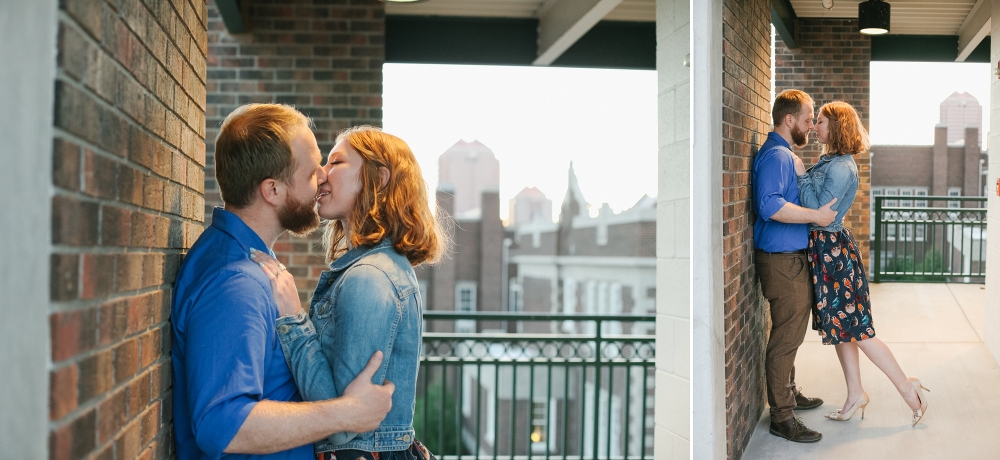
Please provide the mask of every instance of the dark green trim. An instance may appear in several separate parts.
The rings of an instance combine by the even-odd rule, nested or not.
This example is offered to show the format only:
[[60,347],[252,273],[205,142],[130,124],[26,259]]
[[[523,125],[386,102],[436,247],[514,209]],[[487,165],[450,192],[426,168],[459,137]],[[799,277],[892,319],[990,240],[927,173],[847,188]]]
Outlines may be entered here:
[[654,22],[601,21],[596,25],[553,62],[552,66],[571,67],[593,67],[656,70],[656,27]]
[[791,49],[798,48],[797,36],[796,34],[797,16],[789,0],[771,0],[771,21],[776,31],[786,46]]
[[[538,20],[533,19],[408,16],[386,16],[386,63],[423,63],[489,65],[531,65],[537,56]],[[642,22],[600,21],[552,64],[553,66],[646,69],[655,70],[656,49],[655,22]]]
[[215,0],[216,5],[228,32],[232,34],[244,33],[248,31],[246,26],[246,22],[242,14],[241,0]]
[[[954,62],[958,55],[958,36],[932,35],[885,35],[872,37],[871,48],[871,61],[878,61],[943,62]],[[990,37],[986,37],[969,56],[965,62],[990,62]]]

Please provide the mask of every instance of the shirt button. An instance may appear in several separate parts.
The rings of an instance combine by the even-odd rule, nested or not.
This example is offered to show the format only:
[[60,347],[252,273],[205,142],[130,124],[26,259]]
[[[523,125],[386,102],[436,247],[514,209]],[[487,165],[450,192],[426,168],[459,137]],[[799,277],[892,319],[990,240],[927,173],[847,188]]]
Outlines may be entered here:
[[283,325],[285,324],[278,326],[278,332],[282,334],[286,334],[290,331],[291,327],[288,325]]
[[410,440],[410,434],[409,436],[408,434],[403,436],[403,441],[405,442],[409,442]]

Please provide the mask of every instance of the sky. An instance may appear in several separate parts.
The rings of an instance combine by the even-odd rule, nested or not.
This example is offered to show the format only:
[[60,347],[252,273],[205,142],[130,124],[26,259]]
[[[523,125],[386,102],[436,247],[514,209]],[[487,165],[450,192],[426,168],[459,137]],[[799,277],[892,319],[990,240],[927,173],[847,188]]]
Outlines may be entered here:
[[871,98],[870,139],[873,145],[899,144],[904,145],[934,145],[934,127],[940,120],[939,106],[942,101],[954,92],[967,92],[976,97],[983,108],[983,145],[987,146],[985,134],[990,124],[989,103],[989,85],[994,77],[990,63],[923,63],[901,62],[871,62]]
[[[606,201],[616,213],[629,208],[644,195],[657,195],[657,83],[655,71],[534,67],[408,64],[386,64],[383,68],[384,129],[406,141],[415,152],[431,192],[437,187],[437,157],[459,140],[478,140],[491,149],[500,162],[501,219],[508,219],[508,201],[524,187],[538,187],[553,203],[553,219],[558,219],[558,210],[566,191],[569,164],[572,160],[585,198],[597,209]],[[984,126],[989,127],[989,85],[994,77],[989,63],[936,63],[872,62],[871,67],[871,142],[876,145],[896,144],[933,145],[934,126],[939,122],[939,103],[954,92],[970,92],[983,106]]]
[[573,162],[580,186],[587,201],[598,208],[606,201],[616,213],[631,207],[645,194],[655,196],[657,192],[657,82],[655,71],[537,67],[386,64],[383,68],[383,126],[385,131],[398,136],[410,145],[432,190],[436,188],[438,172],[437,157],[459,140],[477,140],[489,147],[500,162],[500,212],[502,220],[507,218],[509,200],[525,187],[538,187],[553,203],[553,220],[557,217],[567,186],[569,163]]

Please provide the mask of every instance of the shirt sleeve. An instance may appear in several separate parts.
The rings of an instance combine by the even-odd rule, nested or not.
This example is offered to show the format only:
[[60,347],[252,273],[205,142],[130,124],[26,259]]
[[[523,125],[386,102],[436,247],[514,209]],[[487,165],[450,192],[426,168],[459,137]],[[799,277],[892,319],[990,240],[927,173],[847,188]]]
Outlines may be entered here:
[[785,178],[795,171],[790,157],[779,150],[768,153],[756,167],[756,176],[753,187],[758,215],[767,222],[771,217],[787,203],[783,195],[786,191],[787,182]]
[[201,450],[216,459],[230,443],[255,405],[262,399],[269,326],[274,320],[270,302],[271,294],[256,280],[244,273],[228,271],[219,274],[219,282],[209,284],[191,307],[187,321],[186,381],[181,383],[187,386],[189,410],[195,440]]

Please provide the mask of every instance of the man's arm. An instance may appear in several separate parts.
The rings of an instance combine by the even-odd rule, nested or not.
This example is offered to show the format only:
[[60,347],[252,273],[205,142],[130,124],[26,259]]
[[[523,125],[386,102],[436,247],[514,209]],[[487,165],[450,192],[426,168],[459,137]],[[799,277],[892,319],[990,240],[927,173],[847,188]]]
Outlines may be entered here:
[[316,441],[338,432],[364,432],[376,429],[391,408],[391,397],[395,386],[390,382],[380,385],[371,384],[371,380],[384,359],[382,353],[378,351],[370,360],[365,368],[346,389],[342,397],[326,401],[297,403],[293,402],[261,401],[256,404],[224,452],[231,453],[265,454],[283,451]]
[[769,218],[779,222],[791,224],[805,224],[814,223],[821,226],[827,226],[836,218],[837,212],[832,209],[832,205],[836,203],[837,199],[835,198],[818,209],[811,209],[803,207],[787,202]]

